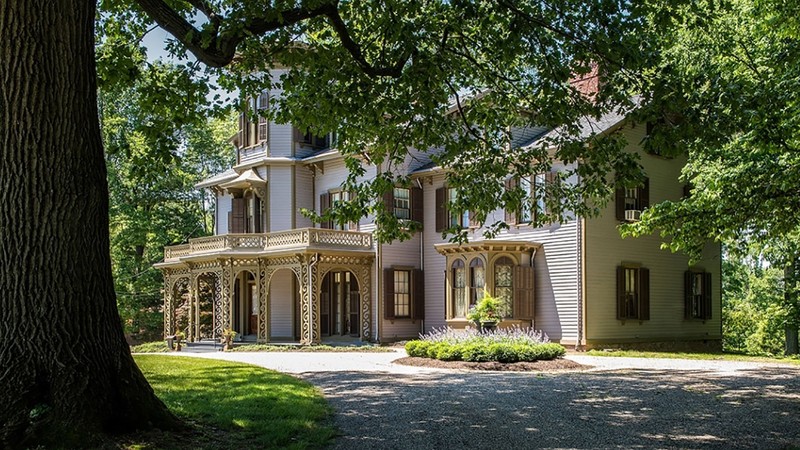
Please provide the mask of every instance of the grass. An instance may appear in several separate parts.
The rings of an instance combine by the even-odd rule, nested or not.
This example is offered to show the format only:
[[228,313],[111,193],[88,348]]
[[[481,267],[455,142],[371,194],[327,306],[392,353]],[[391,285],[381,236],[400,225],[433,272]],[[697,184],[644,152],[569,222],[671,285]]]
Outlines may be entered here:
[[390,348],[373,346],[338,346],[320,345],[308,346],[286,345],[252,344],[246,345],[238,345],[228,351],[237,352],[318,352],[349,353],[353,352],[366,353],[389,353],[395,351]]
[[651,351],[629,350],[589,350],[584,354],[592,356],[625,357],[648,358],[684,359],[701,360],[719,360],[742,361],[765,362],[785,363],[800,364],[800,358],[794,357],[785,357],[787,358],[774,357],[754,356],[732,353],[708,353],[680,352],[663,352]]
[[335,434],[331,419],[331,410],[320,391],[308,383],[280,373],[246,364],[203,359],[156,355],[136,355],[135,360],[158,396],[176,415],[189,425],[189,431],[170,433],[155,431],[126,438],[122,445],[126,448],[189,448],[193,449],[242,448],[318,448],[326,445]]

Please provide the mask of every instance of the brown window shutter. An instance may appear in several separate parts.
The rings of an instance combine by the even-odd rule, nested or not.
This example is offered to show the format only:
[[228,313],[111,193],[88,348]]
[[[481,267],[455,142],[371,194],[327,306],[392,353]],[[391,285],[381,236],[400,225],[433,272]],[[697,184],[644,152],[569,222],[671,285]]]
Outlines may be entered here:
[[424,278],[424,274],[422,270],[418,269],[414,269],[412,272],[413,296],[412,303],[413,301],[413,319],[418,320],[424,320],[425,316],[425,301]]
[[645,178],[643,186],[639,188],[639,206],[641,210],[643,210],[649,207],[649,178]]
[[246,124],[246,116],[243,111],[239,116],[238,142],[238,147],[241,148],[245,147],[245,142],[244,140]]
[[416,222],[422,224],[424,219],[423,200],[423,190],[418,187],[412,187],[410,192],[411,200],[411,219]]
[[[505,211],[505,216],[504,221],[509,225],[515,225],[517,222],[517,211],[513,211],[506,208]],[[518,183],[517,179],[512,177],[505,181],[505,187],[508,192],[515,189]]]
[[712,318],[712,296],[711,273],[703,273],[703,298],[702,307],[703,319],[707,320]]
[[[330,193],[324,193],[320,195],[320,209],[319,214],[321,215],[325,213],[330,207]],[[324,228],[328,229],[332,228],[331,220],[323,220],[320,224],[320,228]]]
[[447,187],[442,187],[437,189],[436,190],[436,201],[435,205],[436,211],[436,232],[442,232],[448,228],[448,217],[449,215],[447,209]]
[[693,300],[693,284],[694,272],[687,270],[684,275],[684,288],[685,292],[684,311],[684,319],[691,319],[693,316],[692,306]]
[[383,199],[384,207],[388,214],[394,216],[394,188],[391,188],[383,194]]
[[261,220],[261,202],[258,196],[254,196],[254,228],[251,232],[258,233],[263,232]]
[[617,319],[622,320],[627,319],[627,313],[625,293],[625,268],[621,266],[617,266]]
[[242,198],[233,198],[232,200],[231,231],[233,233],[245,233],[246,213],[246,199]]
[[615,201],[616,219],[620,221],[625,221],[625,187],[618,187],[615,192]]
[[637,288],[639,300],[639,320],[650,320],[650,284],[649,269],[645,268],[638,269],[639,281]]
[[394,292],[394,269],[390,268],[386,268],[383,270],[384,274],[384,319],[395,319]]
[[534,316],[534,268],[529,266],[516,266],[514,269],[514,309],[513,311],[514,319],[529,320],[533,320]]

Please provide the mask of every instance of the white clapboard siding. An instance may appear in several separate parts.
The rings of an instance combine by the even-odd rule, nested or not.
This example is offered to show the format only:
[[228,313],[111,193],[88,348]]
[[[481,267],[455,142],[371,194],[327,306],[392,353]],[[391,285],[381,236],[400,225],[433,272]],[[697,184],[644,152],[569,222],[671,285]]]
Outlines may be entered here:
[[292,201],[292,170],[290,166],[273,166],[269,168],[269,178],[270,214],[269,227],[271,232],[293,229],[292,223],[294,214],[291,207]]
[[295,178],[294,194],[295,202],[295,228],[299,228],[314,227],[310,219],[306,217],[300,212],[301,208],[314,210],[314,201],[313,176],[312,172],[308,167],[302,166],[297,166],[294,168]]
[[282,269],[273,274],[270,284],[270,292],[269,296],[270,304],[270,337],[283,338],[291,338],[293,334],[293,300],[292,291],[294,275],[289,269]]
[[[421,267],[420,254],[420,243],[421,237],[419,233],[407,241],[399,242],[394,242],[390,244],[382,244],[381,251],[383,268],[408,268],[417,269]],[[422,330],[420,320],[404,319],[386,320],[384,319],[382,323],[383,329],[382,335],[385,340],[397,340],[402,338],[417,337]],[[383,301],[383,293],[380,293],[380,300]],[[380,276],[383,276],[383,270],[380,270]]]
[[[711,321],[684,320],[684,273],[687,269],[688,260],[685,256],[660,249],[662,239],[657,235],[622,239],[617,229],[618,224],[615,215],[613,198],[600,217],[586,220],[586,338],[588,343],[639,340],[720,339],[720,249],[718,245],[708,245],[704,259],[695,266],[712,273],[712,294],[714,299]],[[643,321],[633,320],[621,321],[616,319],[616,267],[624,262],[640,264],[650,270],[650,320]],[[667,159],[641,152],[641,162],[649,178],[650,201],[652,205],[664,200],[677,200],[683,195],[683,185],[678,178],[685,160],[681,158]],[[644,137],[645,127],[642,125],[633,129],[627,127],[623,130],[629,143],[627,151],[638,151],[640,143]]]
[[218,192],[217,197],[216,224],[215,234],[219,235],[228,233],[228,215],[231,210],[231,196],[224,194],[219,194]]

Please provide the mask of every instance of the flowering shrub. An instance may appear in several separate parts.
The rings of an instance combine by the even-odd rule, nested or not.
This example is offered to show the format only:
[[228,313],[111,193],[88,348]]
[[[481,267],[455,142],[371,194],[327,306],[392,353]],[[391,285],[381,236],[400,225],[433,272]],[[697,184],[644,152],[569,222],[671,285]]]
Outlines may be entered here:
[[481,332],[471,329],[457,331],[448,327],[434,330],[428,333],[420,335],[420,340],[409,341],[405,346],[408,356],[423,357],[448,361],[464,361],[477,362],[496,361],[506,363],[525,361],[550,360],[561,357],[566,353],[564,347],[558,344],[550,343],[546,334],[532,329],[516,327]]

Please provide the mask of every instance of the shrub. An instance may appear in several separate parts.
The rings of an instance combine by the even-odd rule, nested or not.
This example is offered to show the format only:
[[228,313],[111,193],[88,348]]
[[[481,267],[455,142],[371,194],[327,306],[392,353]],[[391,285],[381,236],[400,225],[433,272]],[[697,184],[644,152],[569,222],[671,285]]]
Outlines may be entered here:
[[435,330],[429,334],[421,335],[421,339],[407,342],[405,348],[409,356],[430,358],[446,361],[455,361],[482,362],[495,361],[503,363],[510,363],[522,361],[552,360],[563,356],[567,353],[563,346],[549,342],[546,335],[536,330],[515,328],[485,332],[478,332],[474,330],[456,331],[448,328]]

